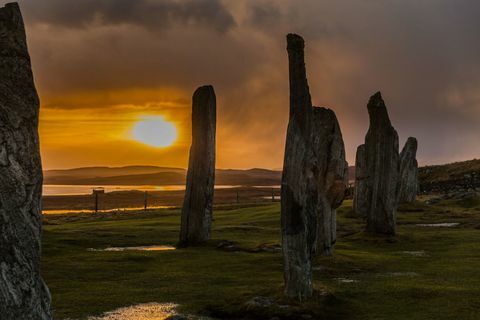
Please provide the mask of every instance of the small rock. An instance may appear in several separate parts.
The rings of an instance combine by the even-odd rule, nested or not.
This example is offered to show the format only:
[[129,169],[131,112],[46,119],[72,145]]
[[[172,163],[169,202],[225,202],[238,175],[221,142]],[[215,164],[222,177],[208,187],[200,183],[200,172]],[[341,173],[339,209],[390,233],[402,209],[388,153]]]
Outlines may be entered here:
[[222,240],[217,246],[217,248],[222,250],[225,251],[231,252],[240,251],[240,249],[234,242],[226,240]]
[[272,298],[258,296],[251,299],[245,303],[247,310],[255,309],[260,308],[268,308],[274,305],[276,301]]

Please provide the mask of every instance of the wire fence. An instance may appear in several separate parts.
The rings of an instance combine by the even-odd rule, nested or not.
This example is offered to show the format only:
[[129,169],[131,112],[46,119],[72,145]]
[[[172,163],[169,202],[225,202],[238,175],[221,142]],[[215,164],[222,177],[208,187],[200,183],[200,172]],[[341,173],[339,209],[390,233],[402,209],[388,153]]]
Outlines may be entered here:
[[[91,195],[81,195],[45,196],[43,200],[44,213],[46,214],[83,212],[87,213],[135,211],[145,211],[163,208],[169,208],[182,207],[183,201],[184,191],[179,190],[173,191],[140,191],[136,190],[117,192],[106,192],[100,188],[93,188]],[[240,205],[260,203],[277,202],[280,200],[280,189],[276,187],[271,188],[267,187],[238,187],[240,188],[222,189],[216,189],[214,195],[214,205]]]

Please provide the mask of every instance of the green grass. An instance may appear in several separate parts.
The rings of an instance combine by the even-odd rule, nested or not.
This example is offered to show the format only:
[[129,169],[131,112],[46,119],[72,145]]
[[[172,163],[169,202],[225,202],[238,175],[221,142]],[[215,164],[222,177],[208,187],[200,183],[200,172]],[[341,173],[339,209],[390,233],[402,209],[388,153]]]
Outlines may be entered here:
[[[90,252],[87,248],[103,248],[109,246],[131,246],[165,244],[174,245],[178,238],[179,210],[161,210],[145,214],[127,214],[103,217],[48,217],[44,227],[43,256],[43,275],[52,292],[56,319],[71,318],[82,318],[132,304],[150,302],[173,302],[181,305],[181,311],[197,314],[209,314],[232,318],[245,312],[244,303],[256,295],[281,299],[283,281],[281,253],[224,252],[215,247],[220,240],[235,241],[241,248],[253,248],[261,244],[277,244],[280,240],[279,204],[264,206],[221,208],[216,211],[212,239],[208,246],[158,252]],[[480,315],[480,212],[476,201],[466,203],[446,202],[433,207],[418,203],[401,207],[398,217],[398,234],[394,237],[378,237],[363,233],[364,221],[351,215],[351,202],[346,201],[338,212],[338,240],[334,257],[317,257],[314,264],[323,268],[314,272],[314,283],[317,290],[328,294],[318,295],[310,302],[297,306],[294,313],[312,313],[316,318],[337,319],[478,319]],[[461,226],[453,228],[433,228],[417,227],[415,223],[434,223],[438,222],[459,222]],[[415,256],[404,251],[425,251],[425,256]],[[279,317],[295,318],[291,311],[286,312]],[[340,277],[356,281],[352,283],[340,282]],[[270,319],[264,315],[257,314],[259,319]]]

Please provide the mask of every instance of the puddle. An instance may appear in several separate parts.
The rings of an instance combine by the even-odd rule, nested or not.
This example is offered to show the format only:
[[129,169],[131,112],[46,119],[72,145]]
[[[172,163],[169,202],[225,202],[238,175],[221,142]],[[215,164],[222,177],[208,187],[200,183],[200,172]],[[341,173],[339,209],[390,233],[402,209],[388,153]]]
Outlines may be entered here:
[[335,279],[342,283],[356,283],[359,281],[357,280],[350,279],[344,278],[337,278]]
[[123,247],[110,247],[102,249],[96,249],[92,248],[86,249],[89,251],[108,251],[113,252],[134,251],[167,251],[176,250],[176,248],[172,246],[161,245],[157,245],[155,246],[143,246]]
[[[143,212],[145,211],[144,207],[132,207],[128,208],[104,209],[100,210],[96,213],[94,210],[84,209],[56,209],[42,210],[42,214],[47,215],[57,215],[80,214],[91,214],[122,213],[135,212],[139,211]],[[159,206],[152,206],[149,206],[147,210],[149,211],[160,209],[171,209],[176,207],[174,206],[169,206],[165,205]]]
[[434,224],[416,224],[416,226],[425,227],[454,227],[459,225],[461,223],[436,223]]
[[408,255],[416,257],[423,257],[427,256],[426,252],[422,250],[420,251],[404,251],[401,253]]
[[156,303],[146,303],[144,304],[140,304],[128,307],[120,308],[113,311],[107,312],[99,317],[89,317],[88,320],[163,320],[173,316],[177,315],[176,309],[179,305],[168,303],[164,304]]
[[174,320],[176,319],[181,320],[215,320],[214,318],[191,315],[190,314],[184,315],[177,312],[178,305],[171,303],[145,303],[121,308],[107,312],[100,316],[96,317],[88,317],[87,320],[165,320],[169,319]]

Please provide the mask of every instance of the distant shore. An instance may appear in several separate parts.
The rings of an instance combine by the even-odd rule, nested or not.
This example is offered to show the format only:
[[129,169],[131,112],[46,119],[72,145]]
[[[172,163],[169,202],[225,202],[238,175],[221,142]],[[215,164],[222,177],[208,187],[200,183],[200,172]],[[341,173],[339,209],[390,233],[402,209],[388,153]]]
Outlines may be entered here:
[[[278,201],[280,194],[280,190],[278,186],[271,187],[236,187],[215,189],[214,204],[255,203]],[[84,212],[93,212],[95,207],[95,198],[93,194],[83,195],[57,195],[55,196],[47,195],[43,197],[43,210],[45,214],[86,211]],[[134,209],[143,209],[145,202],[145,191],[132,190],[130,191],[120,191],[108,192],[98,195],[98,199],[99,211],[104,211]],[[147,191],[147,208],[172,207],[181,207],[183,200],[184,190],[170,190],[166,191]]]

